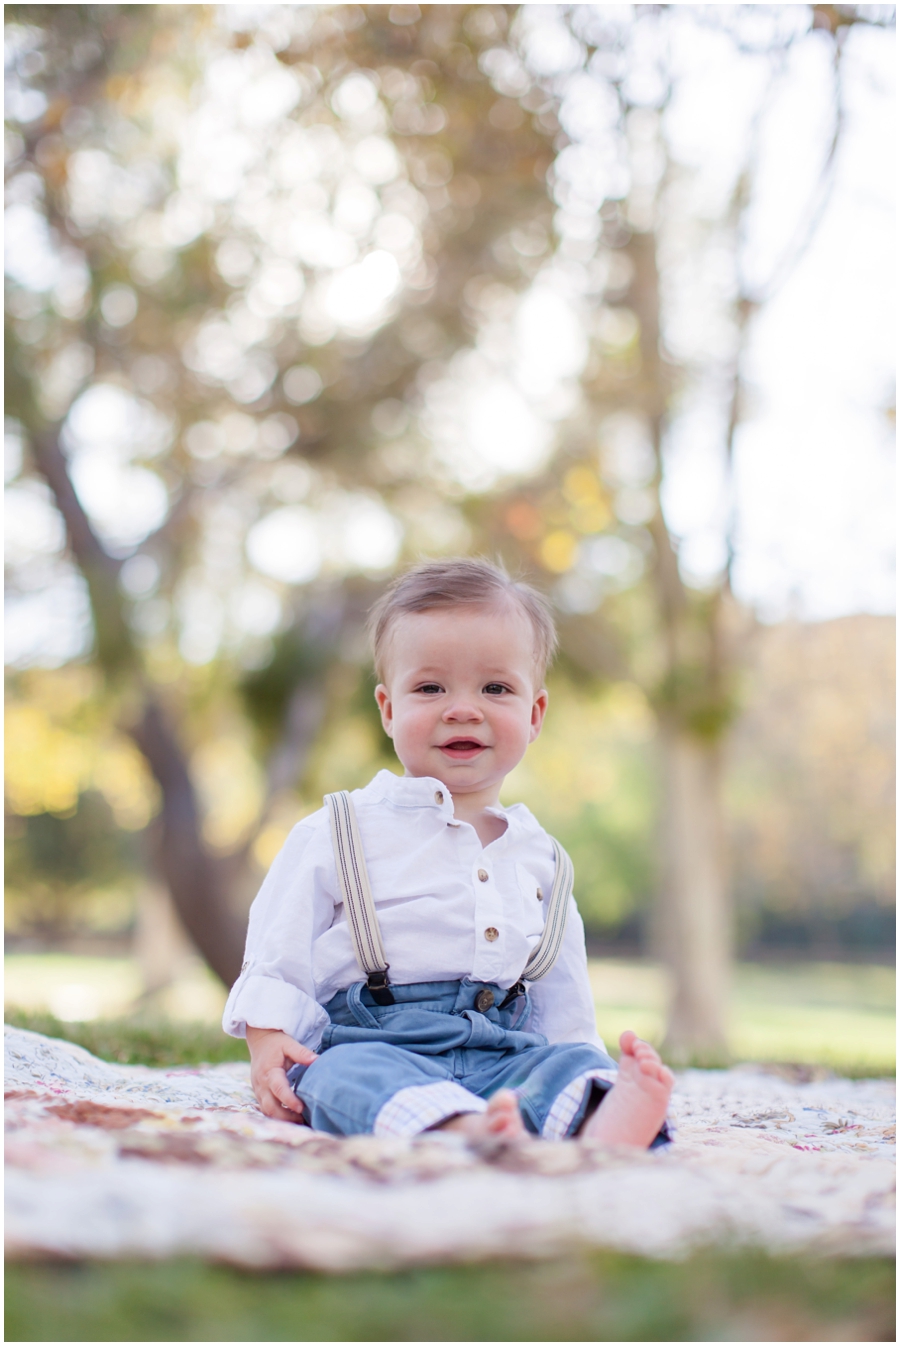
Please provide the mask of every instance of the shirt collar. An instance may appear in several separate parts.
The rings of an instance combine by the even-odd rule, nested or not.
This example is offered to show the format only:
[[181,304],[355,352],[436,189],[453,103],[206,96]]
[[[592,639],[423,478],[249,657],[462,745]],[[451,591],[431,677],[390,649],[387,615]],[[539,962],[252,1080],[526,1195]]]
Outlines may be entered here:
[[[369,784],[358,792],[365,803],[388,802],[397,807],[424,808],[429,807],[442,814],[448,822],[454,819],[452,795],[448,787],[437,778],[401,776],[387,769],[381,769]],[[504,819],[509,826],[501,841],[513,835],[542,830],[524,804],[517,803],[506,808],[499,806],[490,808],[486,811]]]
[[449,789],[436,778],[400,776],[387,769],[382,769],[360,793],[364,800],[371,803],[386,801],[398,807],[430,807],[446,811],[452,818],[453,810],[452,799]]

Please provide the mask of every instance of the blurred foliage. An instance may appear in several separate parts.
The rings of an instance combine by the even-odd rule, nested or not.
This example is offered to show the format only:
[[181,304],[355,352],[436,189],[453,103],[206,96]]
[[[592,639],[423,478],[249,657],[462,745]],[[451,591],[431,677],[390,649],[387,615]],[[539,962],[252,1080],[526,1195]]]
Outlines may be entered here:
[[548,726],[504,785],[503,802],[524,801],[552,834],[556,835],[574,859],[576,875],[576,897],[587,927],[593,934],[610,933],[635,912],[647,909],[654,885],[653,827],[655,807],[652,755],[653,717],[644,699],[632,683],[612,684],[604,694],[575,685],[560,674],[550,679],[551,711]]
[[8,932],[52,939],[77,932],[121,929],[132,924],[133,898],[143,863],[133,835],[116,826],[112,813],[102,796],[93,791],[79,795],[76,806],[64,816],[48,812],[7,818],[5,858],[5,919]]
[[331,1276],[299,1272],[258,1273],[205,1265],[185,1259],[154,1264],[8,1265],[6,1276],[6,1329],[9,1340],[174,1341],[639,1341],[893,1341],[895,1268],[889,1259],[776,1257],[758,1251],[702,1250],[678,1262],[653,1261],[610,1251],[579,1252],[551,1260]]
[[104,697],[101,683],[91,669],[76,664],[58,670],[36,669],[13,672],[8,680],[5,716],[6,798],[13,812],[24,817],[46,812],[64,816],[74,811],[81,793],[92,790],[101,793],[118,826],[127,831],[140,831],[158,809],[158,791],[138,750],[114,722],[120,709],[115,699]]
[[[788,623],[761,631],[745,673],[745,710],[730,746],[728,809],[731,822],[735,892],[747,935],[767,911],[770,922],[847,923],[855,908],[886,913],[867,943],[876,945],[889,933],[894,897],[895,840],[892,819],[895,808],[894,746],[895,626],[893,619],[859,615],[819,624]],[[840,943],[853,944],[851,920]]]
[[245,1040],[227,1037],[219,1028],[207,1024],[138,1018],[65,1023],[49,1013],[29,1011],[6,1007],[4,1021],[14,1027],[75,1043],[103,1060],[125,1064],[141,1064],[151,1066],[183,1066],[249,1060]]
[[321,684],[335,664],[338,653],[336,646],[341,632],[329,613],[313,610],[302,620],[273,637],[271,657],[261,667],[247,671],[240,680],[239,689],[246,712],[258,731],[264,751],[271,753],[283,731],[292,699],[300,688]]

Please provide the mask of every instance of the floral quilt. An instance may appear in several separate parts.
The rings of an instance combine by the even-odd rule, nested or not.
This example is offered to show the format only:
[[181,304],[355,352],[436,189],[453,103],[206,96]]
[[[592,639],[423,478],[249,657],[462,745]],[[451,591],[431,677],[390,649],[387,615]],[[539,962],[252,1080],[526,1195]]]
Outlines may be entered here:
[[359,1137],[340,1139],[263,1117],[254,1102],[246,1064],[162,1070],[105,1063],[73,1044],[6,1027],[7,1171],[7,1249],[13,1257],[156,1258],[191,1255],[252,1267],[296,1266],[328,1270],[383,1268],[504,1256],[538,1257],[585,1244],[670,1259],[710,1244],[846,1255],[892,1252],[895,1126],[893,1081],[829,1078],[803,1083],[755,1068],[681,1072],[673,1098],[674,1144],[647,1154],[574,1143],[472,1149],[459,1135],[432,1133],[407,1141]]

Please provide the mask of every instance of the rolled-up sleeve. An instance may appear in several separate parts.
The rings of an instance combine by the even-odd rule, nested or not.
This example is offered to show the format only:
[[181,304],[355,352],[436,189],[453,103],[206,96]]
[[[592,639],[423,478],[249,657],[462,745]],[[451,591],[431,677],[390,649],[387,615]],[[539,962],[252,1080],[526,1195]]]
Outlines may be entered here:
[[243,968],[228,997],[222,1020],[225,1033],[244,1038],[248,1026],[280,1029],[314,1051],[318,1049],[329,1016],[316,1001],[313,967],[313,945],[316,937],[334,921],[334,902],[327,889],[328,853],[313,818],[296,825],[272,865],[251,908]]
[[545,976],[530,987],[532,1009],[527,1027],[546,1036],[550,1043],[571,1042],[586,1042],[607,1050],[597,1031],[596,1015],[588,973],[584,929],[574,898],[571,897],[564,939],[556,962]]

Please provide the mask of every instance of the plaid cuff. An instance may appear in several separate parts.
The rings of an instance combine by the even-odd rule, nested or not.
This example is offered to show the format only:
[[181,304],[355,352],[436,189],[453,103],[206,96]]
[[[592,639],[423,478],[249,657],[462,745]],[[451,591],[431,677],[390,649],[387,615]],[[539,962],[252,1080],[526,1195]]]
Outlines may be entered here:
[[572,1123],[584,1103],[586,1094],[594,1080],[604,1082],[611,1088],[615,1083],[618,1072],[614,1069],[604,1069],[600,1068],[584,1072],[571,1081],[555,1099],[549,1111],[542,1130],[542,1138],[551,1142],[567,1138]]
[[455,1115],[466,1113],[485,1112],[487,1103],[453,1081],[440,1081],[426,1085],[406,1087],[391,1097],[378,1112],[373,1129],[373,1135],[381,1136],[409,1137],[420,1133]]

